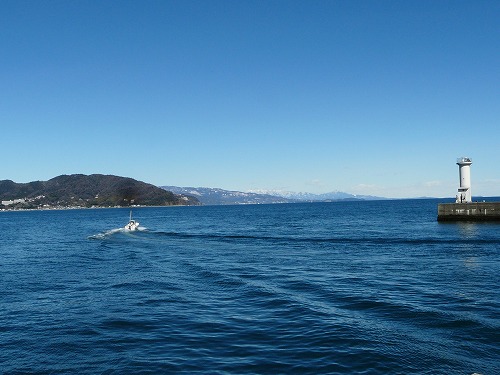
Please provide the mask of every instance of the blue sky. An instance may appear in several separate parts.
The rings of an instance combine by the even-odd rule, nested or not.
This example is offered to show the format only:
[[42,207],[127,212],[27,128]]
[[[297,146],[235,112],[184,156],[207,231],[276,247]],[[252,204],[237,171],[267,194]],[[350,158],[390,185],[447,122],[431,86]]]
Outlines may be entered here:
[[391,197],[454,196],[458,185],[457,156],[472,157],[472,195],[500,195],[500,81],[500,1],[286,1],[282,0],[250,1],[83,1],[46,1],[0,0],[0,125],[2,138],[0,178],[23,182],[49,179],[61,174],[98,173],[126,176],[158,185],[222,187],[230,190],[273,189],[316,192],[342,191]]

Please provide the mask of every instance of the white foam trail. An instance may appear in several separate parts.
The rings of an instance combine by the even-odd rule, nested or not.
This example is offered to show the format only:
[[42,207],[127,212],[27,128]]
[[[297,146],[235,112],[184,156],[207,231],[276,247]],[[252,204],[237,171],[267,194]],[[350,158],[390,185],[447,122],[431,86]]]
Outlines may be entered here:
[[88,237],[90,239],[105,239],[110,237],[117,233],[129,234],[133,234],[135,232],[141,232],[148,231],[147,227],[140,226],[135,230],[129,230],[123,227],[122,228],[118,228],[106,231],[106,232],[96,234]]
[[105,233],[100,233],[87,237],[90,239],[104,239],[109,237],[116,233],[123,232],[127,231],[126,230],[125,228],[118,228],[103,232]]

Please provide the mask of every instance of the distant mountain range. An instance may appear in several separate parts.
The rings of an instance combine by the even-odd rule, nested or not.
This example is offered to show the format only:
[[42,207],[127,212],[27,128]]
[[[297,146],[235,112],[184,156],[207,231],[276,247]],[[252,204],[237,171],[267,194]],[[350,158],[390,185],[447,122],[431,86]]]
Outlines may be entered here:
[[0,180],[0,208],[7,209],[59,208],[70,207],[87,207],[144,206],[191,205],[222,205],[288,203],[337,201],[350,200],[375,200],[384,198],[369,196],[358,196],[343,192],[334,192],[322,194],[301,193],[273,190],[259,190],[247,192],[225,190],[218,188],[163,186],[159,187],[130,178],[111,175],[91,174],[93,175],[74,174],[55,177],[47,181],[37,181],[26,183],[17,183],[10,180]]
[[322,194],[302,193],[298,193],[274,190],[257,190],[248,192],[230,191],[218,188],[194,187],[162,186],[160,187],[177,194],[190,195],[196,197],[203,205],[252,204],[288,203],[311,202],[339,201],[346,200],[380,200],[385,198],[370,196],[358,196],[343,192],[334,192]]
[[191,187],[161,186],[161,188],[174,193],[179,194],[196,197],[203,205],[222,205],[245,204],[260,204],[283,203],[294,203],[296,200],[265,194],[249,193],[237,191],[232,191],[224,190],[219,188]]
[[306,192],[294,192],[279,190],[253,190],[250,192],[261,194],[267,194],[276,196],[283,197],[295,200],[306,201],[326,201],[335,200],[333,201],[342,200],[384,200],[388,198],[366,195],[354,195],[349,193],[337,191],[319,194],[310,193]]
[[187,205],[196,205],[201,203],[195,197],[176,194],[147,183],[124,177],[109,175],[92,174],[94,175],[73,174],[75,175],[62,175],[46,181],[36,181],[28,183],[16,183],[10,180],[0,180],[0,203],[3,208],[16,209],[67,207],[103,207],[141,205],[150,206]]

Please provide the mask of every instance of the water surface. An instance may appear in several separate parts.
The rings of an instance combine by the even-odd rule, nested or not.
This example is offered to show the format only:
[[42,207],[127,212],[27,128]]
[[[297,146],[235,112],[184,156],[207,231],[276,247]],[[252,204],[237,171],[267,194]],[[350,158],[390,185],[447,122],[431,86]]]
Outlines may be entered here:
[[128,209],[0,212],[0,348],[0,373],[74,374],[208,373],[225,374],[316,374],[320,373],[411,374],[500,374],[500,224],[479,223],[440,224],[436,222],[437,201],[431,200],[386,201],[240,206],[136,208],[133,217],[141,222],[142,230],[133,233],[118,229],[128,222]]

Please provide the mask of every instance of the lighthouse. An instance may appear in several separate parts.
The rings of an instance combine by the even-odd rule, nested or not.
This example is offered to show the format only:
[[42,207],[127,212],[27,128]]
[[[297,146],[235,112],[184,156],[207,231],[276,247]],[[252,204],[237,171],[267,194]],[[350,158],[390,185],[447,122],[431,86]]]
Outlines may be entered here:
[[456,197],[456,203],[471,203],[472,201],[471,189],[470,172],[470,166],[472,163],[471,159],[467,157],[462,157],[457,159],[457,163],[456,163],[459,167],[459,182],[460,184],[458,189],[458,193]]
[[471,159],[467,157],[462,157],[457,159],[457,164],[459,167],[459,177],[460,183],[455,203],[442,203],[438,204],[438,213],[437,220],[441,222],[451,222],[464,221],[468,222],[495,221],[500,222],[500,202],[487,202],[483,200],[482,202],[472,202],[470,175],[470,167],[472,163]]

